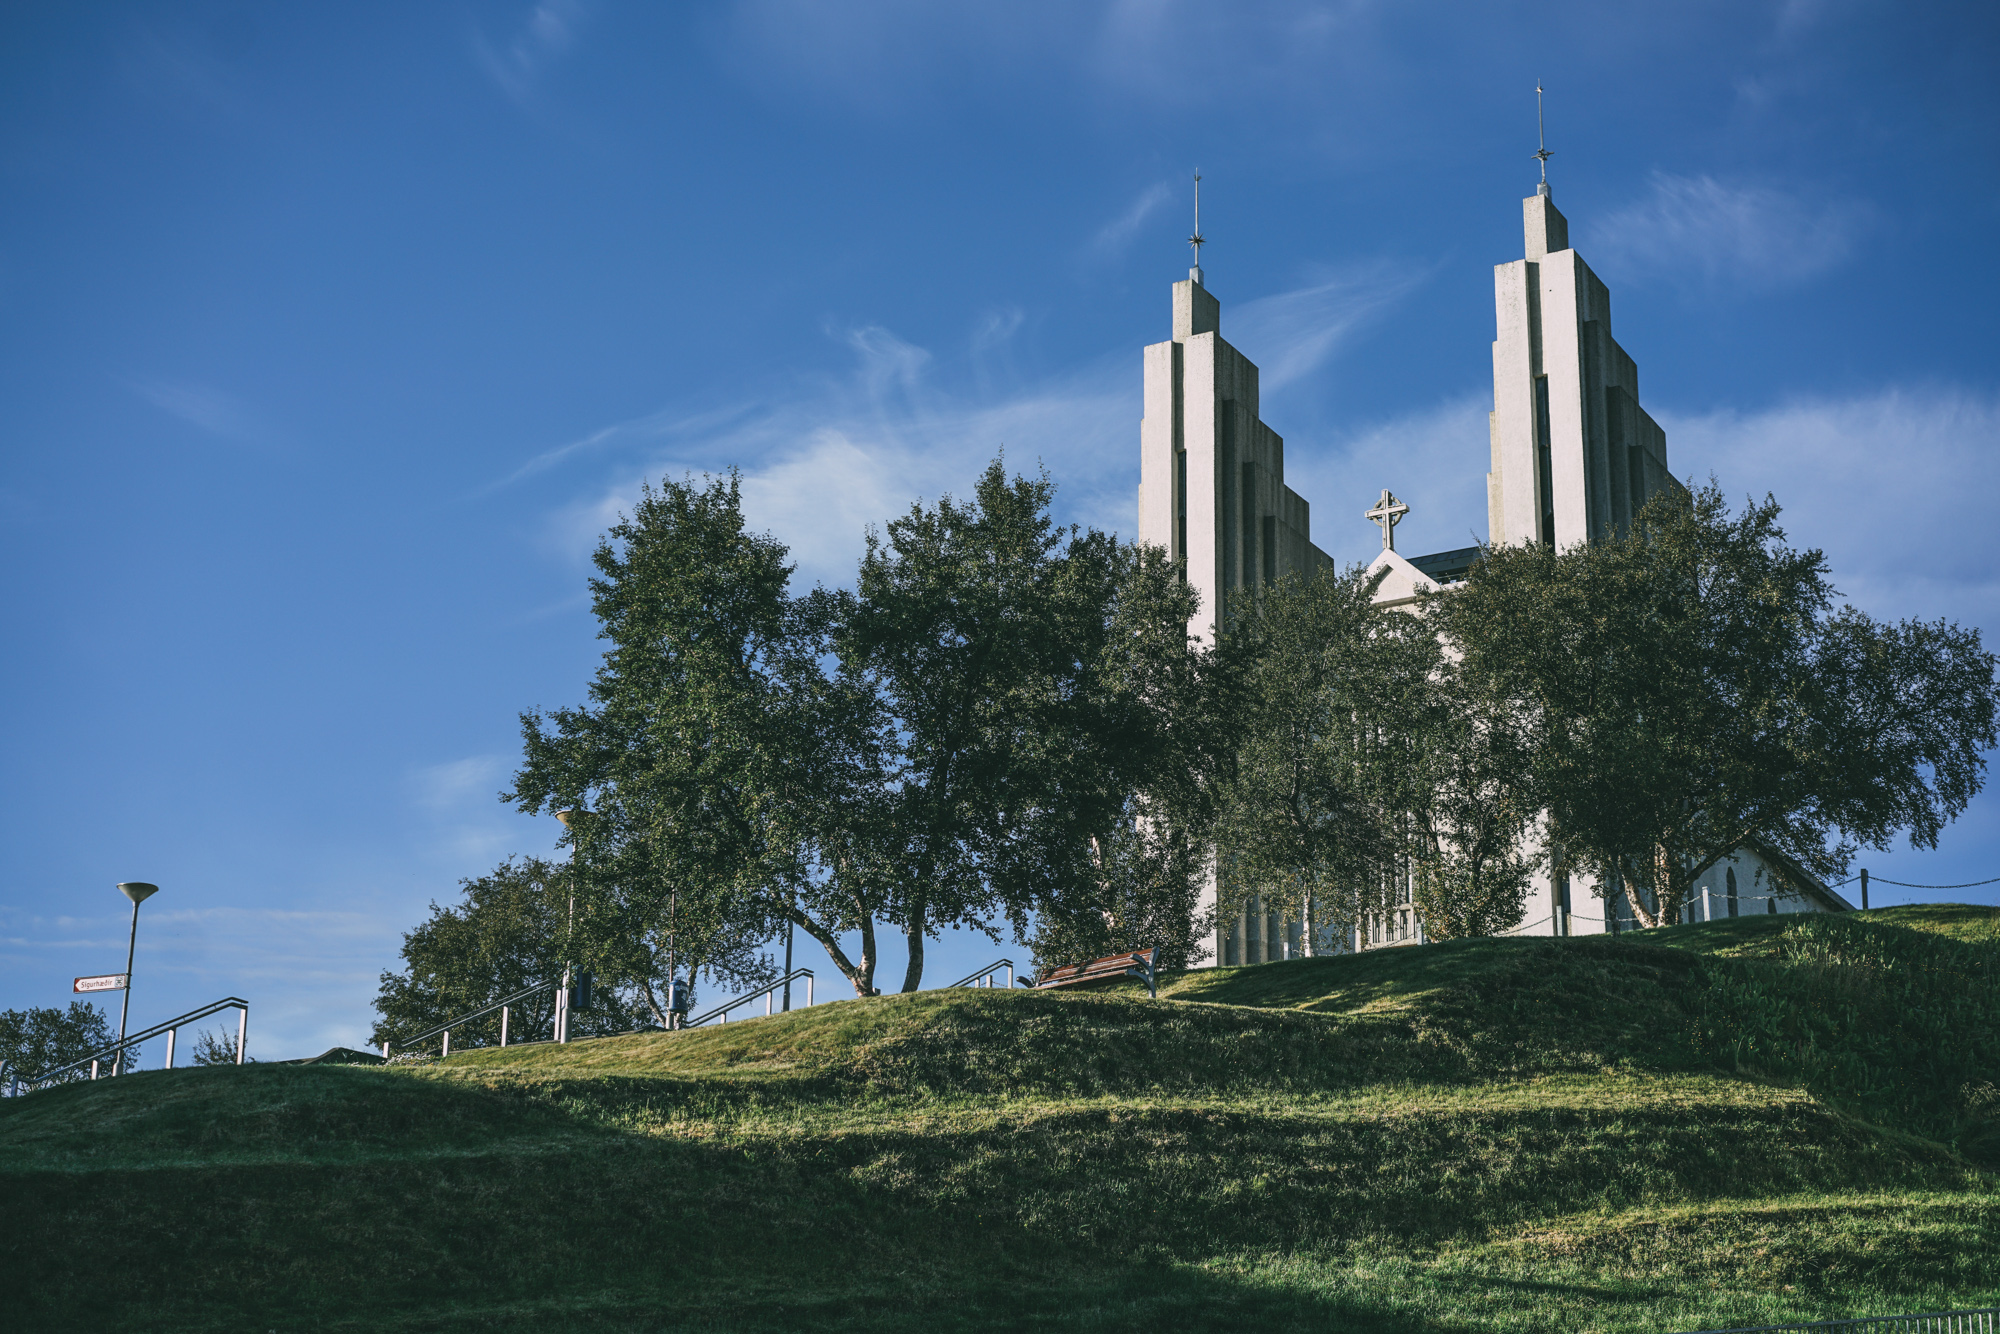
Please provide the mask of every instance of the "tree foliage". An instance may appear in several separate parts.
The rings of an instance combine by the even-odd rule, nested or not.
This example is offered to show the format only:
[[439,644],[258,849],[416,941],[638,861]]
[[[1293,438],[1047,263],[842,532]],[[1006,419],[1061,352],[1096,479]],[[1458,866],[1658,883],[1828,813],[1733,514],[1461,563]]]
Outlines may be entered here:
[[[25,1079],[77,1062],[114,1044],[118,1038],[105,1013],[94,1004],[75,1000],[67,1008],[43,1007],[0,1011],[0,1057]],[[137,1067],[137,1047],[127,1048],[127,1069]],[[90,1078],[88,1067],[64,1077],[69,1080]]]
[[703,970],[730,983],[764,980],[771,968],[754,947],[788,917],[824,943],[863,994],[872,988],[873,958],[848,961],[837,936],[859,923],[869,935],[880,885],[836,846],[849,824],[866,823],[856,795],[866,790],[874,747],[869,699],[840,672],[822,669],[830,630],[846,605],[836,594],[791,598],[785,547],[744,527],[738,478],[731,474],[702,486],[690,480],[650,486],[594,552],[593,608],[608,646],[584,707],[523,714],[524,761],[506,798],[528,812],[588,806],[592,813],[566,835],[581,859],[588,902],[582,949],[639,974]]
[[[869,826],[870,855],[894,893],[891,911],[910,945],[904,991],[920,986],[926,939],[952,925],[991,931],[1004,920],[1026,939],[1036,915],[1048,915],[1076,930],[1093,914],[1119,916],[1105,900],[1114,883],[1125,898],[1125,931],[1158,919],[1160,878],[1124,868],[1175,865],[1176,853],[1134,861],[1110,849],[1138,849],[1149,841],[1132,833],[1136,820],[1160,819],[1151,840],[1184,837],[1195,814],[1163,797],[1146,806],[1145,795],[1168,775],[1187,755],[1173,733],[1191,660],[1184,629],[1192,605],[1168,565],[1098,531],[1058,527],[1048,513],[1053,488],[1047,479],[1010,478],[998,458],[981,474],[970,501],[917,505],[868,539],[854,607],[835,638],[843,662],[870,687],[885,719],[886,763],[876,821]],[[1193,948],[1182,928],[1173,949]]]
[[[560,982],[566,960],[569,868],[532,857],[504,862],[487,875],[462,882],[462,901],[446,905],[432,904],[430,917],[404,936],[402,971],[381,974],[371,1045],[400,1040],[536,984]],[[663,1025],[664,996],[658,993],[659,976],[612,969],[599,976],[595,1006],[571,1016],[572,1036],[589,1036],[638,1028],[646,1016]],[[511,1007],[509,1041],[540,1039],[552,1036],[555,1004],[552,993],[544,991]],[[497,1014],[453,1030],[454,1047],[493,1045],[499,1041],[500,1018]]]
[[1033,928],[1017,921],[1016,931],[1030,942],[1038,969],[1128,949],[1157,948],[1160,967],[1181,968],[1205,961],[1215,911],[1203,903],[1210,879],[1214,831],[1223,780],[1231,760],[1228,697],[1232,680],[1214,652],[1189,639],[1185,628],[1199,610],[1199,597],[1164,551],[1153,547],[1120,548],[1108,626],[1092,689],[1104,739],[1105,781],[1116,800],[1101,807],[1111,822],[1086,834],[1085,859],[1066,880],[1051,880],[1034,906]]
[[1356,567],[1311,577],[1295,574],[1241,596],[1224,628],[1220,649],[1238,689],[1235,763],[1228,779],[1218,838],[1218,901],[1221,913],[1232,915],[1254,896],[1263,910],[1309,922],[1308,938],[1355,927],[1364,916],[1381,909],[1394,847],[1391,772],[1400,757],[1404,696],[1435,655],[1422,636],[1405,633],[1406,618],[1386,613],[1373,602],[1381,580]]
[[1526,723],[1548,838],[1566,860],[1620,886],[1636,920],[1651,926],[1676,920],[1694,882],[1715,862],[1747,844],[1763,844],[1817,876],[1837,877],[1861,844],[1881,848],[1898,832],[1927,848],[1980,788],[2000,706],[1992,657],[1975,630],[1939,622],[1879,623],[1836,601],[1822,553],[1785,546],[1776,502],[1768,498],[1733,515],[1714,483],[1696,492],[1670,491],[1652,498],[1627,534],[1563,551],[1533,545],[1486,551],[1463,588],[1431,599],[1427,613],[1462,660],[1461,680]]

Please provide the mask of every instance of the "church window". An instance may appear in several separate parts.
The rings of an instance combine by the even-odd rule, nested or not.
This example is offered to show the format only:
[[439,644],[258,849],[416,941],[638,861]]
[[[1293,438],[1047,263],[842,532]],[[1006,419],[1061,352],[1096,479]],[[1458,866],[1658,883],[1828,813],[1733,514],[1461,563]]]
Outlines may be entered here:
[[1545,374],[1535,377],[1535,399],[1537,452],[1538,494],[1542,516],[1540,539],[1544,545],[1553,545],[1555,541],[1550,404],[1548,378]]
[[1732,867],[1726,871],[1726,887],[1727,915],[1732,918],[1739,916],[1739,902],[1737,881]]
[[1767,914],[1775,914],[1778,912],[1775,894],[1766,898],[1767,906]]
[[1173,478],[1176,551],[1172,554],[1182,563],[1182,576],[1185,580],[1186,563],[1189,556],[1187,548],[1187,452],[1183,449],[1174,451]]

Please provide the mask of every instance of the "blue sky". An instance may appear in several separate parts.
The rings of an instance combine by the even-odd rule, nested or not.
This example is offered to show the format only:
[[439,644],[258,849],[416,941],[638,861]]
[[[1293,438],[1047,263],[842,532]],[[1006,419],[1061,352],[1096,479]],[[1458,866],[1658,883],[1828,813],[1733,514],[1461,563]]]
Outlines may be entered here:
[[[1834,3],[1494,4],[903,3],[256,5],[152,1],[0,9],[0,557],[7,572],[0,736],[0,1008],[66,1003],[70,977],[122,967],[128,878],[160,883],[142,924],[134,1018],[150,1021],[231,992],[253,1000],[252,1054],[289,1057],[364,1037],[376,978],[428,904],[511,853],[549,853],[557,829],[501,806],[522,709],[578,702],[599,651],[583,588],[589,547],[646,476],[740,466],[753,520],[793,546],[802,581],[848,582],[865,525],[969,482],[994,451],[1052,472],[1066,517],[1133,532],[1141,345],[1168,336],[1170,283],[1186,271],[1192,170],[1204,172],[1205,267],[1230,339],[1265,370],[1264,408],[1329,553],[1360,560],[1378,540],[1360,513],[1384,485],[1415,505],[1398,536],[1418,551],[1483,537],[1493,265],[1521,254],[1519,199],[1534,187],[1534,81],[1547,85],[1552,182],[1580,251],[1613,289],[1615,324],[1679,474],[1781,499],[1795,540],[1827,549],[1842,589],[1873,615],[1949,617],[2000,635],[2000,542],[1990,518],[2000,477],[2000,12],[1988,5]],[[1983,797],[1933,853],[1867,854],[1876,875],[1934,884],[2000,876],[2000,797]],[[983,964],[994,947],[960,939],[932,949],[931,981]]]

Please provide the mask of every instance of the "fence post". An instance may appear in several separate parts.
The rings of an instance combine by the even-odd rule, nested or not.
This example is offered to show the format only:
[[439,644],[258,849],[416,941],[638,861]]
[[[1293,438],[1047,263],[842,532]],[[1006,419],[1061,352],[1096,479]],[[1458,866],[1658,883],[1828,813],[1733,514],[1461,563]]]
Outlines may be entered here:
[[174,1069],[177,1029],[170,1029],[167,1035],[168,1039],[165,1063],[165,1069]]
[[390,1053],[390,1041],[384,1040],[382,1044],[382,1055],[385,1062],[389,1059]]
[[241,1065],[245,1062],[247,1035],[247,1021],[248,1009],[246,1004],[239,1010],[239,1031],[236,1058],[236,1064]]
[[814,979],[810,974],[807,978],[807,1005],[809,1009],[814,1003],[813,995]]
[[503,1006],[501,1010],[500,1045],[503,1049],[508,1043],[509,1017],[509,1007]]
[[93,1082],[98,1078],[98,1069],[99,1063],[96,1059],[91,1062],[91,1073],[90,1077]]

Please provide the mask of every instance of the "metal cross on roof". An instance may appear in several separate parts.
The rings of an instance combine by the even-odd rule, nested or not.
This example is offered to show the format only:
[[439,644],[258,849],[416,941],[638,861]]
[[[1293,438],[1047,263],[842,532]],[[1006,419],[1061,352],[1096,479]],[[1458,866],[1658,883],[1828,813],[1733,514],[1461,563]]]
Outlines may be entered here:
[[1364,517],[1378,524],[1382,529],[1384,550],[1394,551],[1393,531],[1395,526],[1409,511],[1410,507],[1393,496],[1391,491],[1384,489],[1377,506],[1367,511]]

